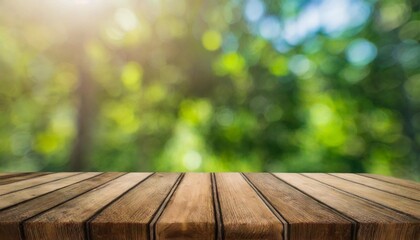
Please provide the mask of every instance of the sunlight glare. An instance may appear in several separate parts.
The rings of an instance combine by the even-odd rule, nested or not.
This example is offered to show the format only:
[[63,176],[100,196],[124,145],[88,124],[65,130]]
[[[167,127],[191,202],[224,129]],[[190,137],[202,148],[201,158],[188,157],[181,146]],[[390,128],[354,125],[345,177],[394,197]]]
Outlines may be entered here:
[[138,20],[135,14],[130,10],[126,8],[121,8],[117,10],[115,14],[115,19],[122,29],[126,31],[131,31],[135,29],[138,25]]

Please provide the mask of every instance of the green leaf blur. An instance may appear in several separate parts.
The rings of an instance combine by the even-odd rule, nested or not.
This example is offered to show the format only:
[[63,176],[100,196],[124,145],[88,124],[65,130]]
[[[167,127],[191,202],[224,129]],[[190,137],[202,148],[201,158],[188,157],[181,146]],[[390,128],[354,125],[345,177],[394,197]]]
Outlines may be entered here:
[[0,1],[0,171],[217,171],[368,172],[420,180],[420,2],[411,0],[220,0],[145,0],[141,1],[81,0],[33,1]]

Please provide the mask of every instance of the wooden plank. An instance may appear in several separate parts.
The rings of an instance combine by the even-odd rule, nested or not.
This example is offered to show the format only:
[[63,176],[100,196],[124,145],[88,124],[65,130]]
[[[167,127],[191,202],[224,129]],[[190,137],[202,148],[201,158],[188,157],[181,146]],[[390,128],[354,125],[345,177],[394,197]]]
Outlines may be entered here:
[[304,174],[304,175],[322,182],[341,190],[348,192],[352,194],[369,200],[383,205],[385,206],[404,213],[415,217],[420,219],[420,203],[417,201],[405,198],[389,193],[362,185],[358,184],[339,178],[335,176],[321,173],[315,173],[311,174]]
[[125,173],[105,173],[100,175],[66,187],[28,201],[19,204],[7,209],[0,211],[0,239],[5,240],[23,239],[20,232],[20,224],[24,221],[34,216],[52,208],[77,196],[124,174]]
[[368,240],[419,239],[420,235],[420,222],[413,218],[402,214],[372,202],[338,190],[315,180],[299,174],[288,174],[276,173],[275,175],[282,180],[304,192],[312,197],[344,214],[358,223],[358,227],[356,231],[356,239]]
[[238,173],[217,173],[215,176],[223,221],[224,239],[283,239],[283,226],[279,219],[274,215],[244,178]]
[[351,239],[352,231],[352,222],[326,206],[321,204],[305,194],[299,191],[268,173],[247,173],[246,176],[252,183],[281,215],[287,221],[289,229],[289,239],[309,239],[316,240],[331,239],[335,240],[346,239]]
[[0,179],[11,177],[16,176],[22,175],[29,174],[29,172],[1,172],[0,175]]
[[393,177],[380,175],[374,174],[359,174],[361,175],[372,178],[387,182],[398,185],[406,187],[415,189],[419,191],[420,191],[420,183],[418,182],[408,180],[404,179],[395,178]]
[[66,178],[57,180],[57,181],[50,182],[21,190],[16,192],[14,192],[1,196],[0,209],[6,208],[24,201],[40,196],[47,193],[84,180],[95,176],[101,173],[96,173],[90,172],[92,173],[86,173],[80,174]]
[[341,173],[339,174],[330,174],[359,184],[360,184],[368,186],[372,188],[374,188],[387,192],[401,196],[415,200],[420,201],[420,191],[402,186],[396,186],[393,184],[385,182],[375,179],[359,175],[348,173]]
[[97,239],[148,239],[148,234],[149,224],[163,202],[180,176],[180,173],[168,173],[164,174],[160,173],[152,176],[109,206],[89,222],[90,235],[90,239],[94,240]]
[[151,174],[149,173],[129,173],[120,177],[90,191],[82,195],[52,209],[28,221],[24,222],[23,226],[26,238],[27,239],[70,239],[68,240],[85,239],[86,234],[85,230],[85,222],[95,214],[114,200],[127,191],[135,186]]
[[24,180],[35,177],[50,174],[47,172],[39,172],[35,173],[29,173],[13,174],[6,177],[0,179],[0,185],[2,185],[7,184]]
[[50,174],[34,178],[12,183],[7,184],[3,185],[0,185],[0,195],[1,195],[17,191],[23,189],[46,183],[49,182],[79,174],[80,173],[72,172],[64,172],[62,173],[58,173]]
[[213,205],[211,179],[210,173],[187,173],[184,177],[170,201],[156,224],[156,235],[157,239],[204,239],[215,239],[215,219]]
[[[0,191],[11,191],[0,196],[0,240],[21,239],[165,239],[171,238],[186,239],[371,239],[420,239],[420,202],[417,198],[418,192],[412,187],[405,186],[366,176],[347,174],[266,174],[248,173],[243,175],[236,173],[190,173],[183,175],[176,173],[164,173],[151,176],[147,174],[133,173],[122,176],[123,173],[72,173],[69,175],[39,180],[52,174],[25,179],[0,186]],[[9,174],[9,179],[19,176],[28,176],[30,172],[17,175]]]

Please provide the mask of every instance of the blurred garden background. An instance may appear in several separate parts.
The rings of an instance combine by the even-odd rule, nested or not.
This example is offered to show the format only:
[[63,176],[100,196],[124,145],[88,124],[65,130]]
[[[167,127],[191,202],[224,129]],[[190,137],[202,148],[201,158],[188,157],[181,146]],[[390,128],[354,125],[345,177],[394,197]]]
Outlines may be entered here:
[[198,0],[5,0],[0,2],[0,171],[269,171],[308,172],[367,172],[420,180],[420,0]]

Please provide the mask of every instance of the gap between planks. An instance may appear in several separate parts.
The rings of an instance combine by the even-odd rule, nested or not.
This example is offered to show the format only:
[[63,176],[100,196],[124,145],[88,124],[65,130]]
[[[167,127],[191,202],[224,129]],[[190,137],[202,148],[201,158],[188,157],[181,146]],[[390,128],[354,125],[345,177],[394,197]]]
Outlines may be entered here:
[[175,192],[182,180],[185,175],[185,173],[181,173],[180,175],[174,184],[166,197],[156,211],[150,222],[147,224],[149,225],[148,229],[148,233],[149,239],[153,240],[156,239],[156,224],[162,214],[168,203],[171,198]]
[[34,178],[40,176],[51,174],[51,172],[41,172],[37,173],[36,172],[32,173],[24,173],[20,174],[10,175],[3,176],[3,178],[0,177],[0,185],[4,185],[21,181]]
[[[348,216],[340,211],[331,206],[324,203],[316,198],[296,187],[279,178],[275,175],[271,173],[274,176],[280,180],[288,184],[297,190],[305,194],[314,200],[323,205],[324,205],[329,208],[334,212],[349,220],[352,224],[352,240],[356,240],[357,238],[357,234],[359,227],[359,222],[349,216]],[[299,175],[306,177],[305,175],[301,174]]]
[[[357,222],[359,227],[357,230],[357,238],[366,240],[377,239],[419,239],[415,236],[415,225],[418,221],[408,216],[404,215],[365,199],[357,197],[346,192],[340,190],[301,174],[286,174],[276,173],[275,176],[313,197],[342,213]],[[364,211],[362,209],[366,207],[368,208]]]
[[[146,177],[130,188],[128,189],[120,195],[118,196],[107,204],[106,204],[96,212],[89,218],[85,221],[84,226],[85,235],[85,239],[89,240],[91,239],[90,222],[94,220],[102,211],[115,202],[121,198],[130,191],[135,188],[142,183],[155,174],[155,172],[153,172]],[[128,174],[128,172],[116,178],[109,181],[107,182],[113,181],[123,176]],[[99,187],[103,185],[107,183],[105,183],[97,187]]]
[[[334,237],[345,236],[341,234],[347,233],[346,239],[356,239],[357,222],[343,213],[316,199],[312,196],[281,179],[272,173],[267,173],[267,176],[271,176],[273,183],[276,182],[290,189],[284,191],[290,192],[294,197],[291,199],[296,199],[300,198],[309,200],[308,204],[312,205],[320,211],[320,215],[314,219],[314,215],[308,214],[309,218],[307,224],[310,224],[307,227],[311,228],[311,224],[317,225],[315,219],[320,218],[320,220],[324,221],[330,217],[335,216],[333,217],[342,220],[335,223],[347,224],[348,224],[348,227],[342,226],[340,231],[344,231],[340,234]],[[261,189],[257,186],[259,181],[253,182],[258,179],[251,180],[256,176],[251,177],[253,173],[249,174],[244,174],[244,177],[248,179],[250,184],[254,187],[256,192],[264,199],[268,207],[271,205],[274,211],[278,212],[288,225],[288,234],[285,234],[284,239],[308,238],[309,237],[319,239],[331,234],[327,232],[319,235],[298,235],[302,233],[297,232],[296,227],[299,221],[287,212],[288,211],[281,213],[280,206],[287,207],[286,199],[280,200],[277,203],[271,202],[269,198],[275,197],[275,195],[269,195],[274,193],[270,192],[270,188]],[[340,225],[334,226],[334,223],[330,222],[331,226],[325,228],[320,225],[320,231],[331,231],[336,227],[340,227]],[[304,207],[299,207],[294,210],[306,211]],[[309,231],[309,234],[315,234],[317,233]]]
[[[391,194],[395,195],[399,197],[406,198],[415,201],[420,202],[420,194],[412,189],[401,186],[397,189],[401,192],[393,192],[386,188],[389,188],[392,184],[379,180],[370,178],[373,180],[371,181],[376,181],[380,184],[385,184],[381,186],[379,185],[375,186],[375,184],[367,184],[361,181],[366,177],[362,175],[350,174],[346,174],[326,173],[329,175],[337,177],[344,180],[371,188]],[[361,182],[357,181],[358,177]],[[415,197],[410,197],[413,196]]]
[[419,191],[420,191],[420,186],[417,182],[406,179],[401,179],[393,177],[380,175],[375,174],[361,173],[356,174],[358,175],[368,177],[368,178],[382,181],[384,182],[393,184],[397,186],[401,186],[413,189]]
[[[351,195],[351,196],[365,200],[371,202],[384,208],[386,208],[394,211],[406,216],[414,218],[420,220],[420,218],[416,216],[401,210],[399,210],[395,208],[370,199],[365,197],[363,197],[350,191],[345,190],[325,182],[318,179],[312,175],[305,174],[301,174],[309,178],[317,181],[321,183],[329,186],[339,191],[344,192]],[[335,176],[334,175],[326,174],[326,175],[334,177],[351,183],[351,181],[348,181]],[[380,191],[380,190],[366,186],[364,186],[373,190]],[[399,197],[401,197],[400,196],[392,194],[390,194]],[[383,192],[389,194],[389,193],[382,191]],[[412,200],[407,198],[406,198],[408,200]]]
[[[127,174],[127,172],[126,172],[114,178],[112,178],[96,186],[73,196],[64,201],[57,204],[34,215],[23,220],[19,222],[19,230],[22,237],[22,239],[26,239],[25,235],[24,226],[25,222],[29,221],[34,218],[43,214],[56,207],[72,200],[83,195],[84,194],[94,189],[102,186],[106,184]],[[29,200],[30,201],[34,199],[39,198],[43,196],[60,190],[61,189],[56,190]],[[84,179],[83,181],[98,177],[105,174],[105,172],[88,179]],[[81,183],[79,182],[72,184],[65,187],[64,188],[72,186],[73,185]],[[9,207],[12,208],[13,206]],[[90,238],[85,238],[88,239]]]
[[266,205],[271,211],[278,219],[281,222],[283,226],[283,239],[286,240],[290,239],[290,229],[289,231],[290,225],[281,214],[281,213],[274,208],[272,204],[258,189],[250,180],[248,177],[246,177],[244,173],[241,173],[241,175],[251,187],[256,192],[259,197]]
[[[223,217],[221,212],[219,194],[216,177],[215,173],[209,173],[211,181],[210,180],[215,223],[215,239],[224,239]],[[149,223],[148,232],[149,239],[156,239],[156,224],[181,183],[186,173],[181,173],[165,198],[157,209]],[[244,173],[240,173],[240,175],[255,192],[263,202],[278,219],[283,225],[283,235],[284,239],[290,239],[289,224],[281,214],[264,195]],[[156,173],[152,173],[145,178],[102,207],[84,222],[85,234],[86,240],[91,238],[90,234],[89,223],[101,212],[133,189],[147,180]],[[322,202],[294,186],[282,180],[272,173],[270,174],[275,177],[275,178],[300,192],[322,205],[327,207],[337,214],[349,220],[352,224],[352,239],[355,239],[358,226],[358,222],[330,206]],[[337,191],[343,192],[357,198],[363,199],[372,203],[411,217],[413,216],[404,212],[396,210],[392,208],[352,193],[319,180],[315,178],[309,176],[311,175],[299,174],[305,177],[314,180],[330,187]],[[125,173],[117,177],[109,180],[93,188],[72,197],[42,212],[36,214],[20,222],[19,227],[24,240],[23,223],[39,215],[52,209],[57,206],[65,203],[109,182],[121,177],[128,173]],[[105,173],[100,173],[100,174],[93,176],[46,193],[2,209],[2,210],[7,209],[54,192],[67,187],[80,183],[89,179],[103,175]],[[78,175],[83,173],[78,173],[73,175],[69,176],[21,189],[16,191],[23,190]],[[329,175],[352,183],[358,183],[332,174]],[[389,192],[366,185],[360,184],[366,187],[389,193]],[[400,197],[404,197],[397,194],[393,194]]]
[[[6,210],[15,206],[41,197],[48,194],[58,191],[62,189],[82,182],[99,176],[104,174],[105,173],[100,173],[98,172],[97,174],[74,182],[67,185],[64,185],[60,187],[50,191],[32,197],[24,200],[19,200],[21,201],[12,204],[5,207],[0,208],[0,211]],[[77,177],[77,175],[73,175],[65,178],[55,180],[55,181],[48,182],[30,187],[14,192],[8,193],[1,196],[4,197],[8,195],[13,195],[18,193],[22,191],[28,191],[32,189],[39,190],[38,188],[44,186],[42,185],[46,185],[61,181],[61,180],[65,180],[70,178]]]
[[216,215],[214,216],[215,222],[215,239],[219,240],[224,239],[223,219],[221,210],[220,205],[220,201],[218,193],[216,177],[215,178],[215,173],[210,173],[211,179],[212,196],[214,213]]
[[[9,183],[4,185],[1,185],[0,187],[3,191],[0,190],[0,196],[24,190],[29,188],[34,187],[48,183],[75,176],[82,174],[82,172],[66,172],[62,173],[56,173],[48,174],[40,176],[36,176],[33,178],[26,179],[21,181]],[[64,174],[65,175],[58,178],[52,179],[48,179],[44,182],[45,181],[41,181],[33,185],[29,184],[26,187],[25,184],[26,182],[32,180],[37,179],[37,180],[45,178],[49,178],[52,176],[61,175],[59,174],[63,175]],[[12,186],[13,187],[17,187],[13,185],[17,185],[20,187],[18,187],[14,190],[8,191],[4,189],[7,189],[8,185],[12,185]],[[20,185],[24,185],[23,186],[19,186]]]

